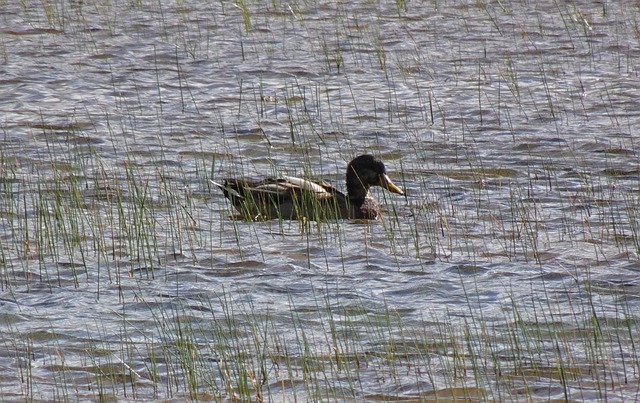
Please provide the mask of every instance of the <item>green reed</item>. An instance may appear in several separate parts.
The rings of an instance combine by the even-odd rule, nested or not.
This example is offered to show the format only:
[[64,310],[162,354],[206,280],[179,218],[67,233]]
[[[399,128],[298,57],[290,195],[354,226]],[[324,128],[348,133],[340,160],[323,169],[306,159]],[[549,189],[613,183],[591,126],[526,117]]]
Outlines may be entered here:
[[[399,400],[531,400],[588,398],[587,389],[604,401],[613,388],[637,389],[639,320],[633,304],[633,284],[600,283],[590,275],[589,264],[602,265],[612,258],[611,244],[631,262],[640,250],[637,194],[633,189],[615,190],[617,181],[638,174],[611,161],[604,171],[550,149],[539,165],[534,143],[526,157],[533,161],[514,170],[482,154],[483,134],[506,130],[512,143],[521,143],[522,121],[578,115],[588,119],[594,112],[585,106],[585,97],[570,97],[575,106],[566,106],[557,85],[563,74],[552,66],[554,55],[544,55],[528,32],[544,33],[545,27],[514,19],[519,33],[509,33],[501,23],[509,11],[480,4],[451,9],[463,26],[469,22],[468,8],[478,8],[500,35],[521,35],[535,56],[533,71],[510,59],[499,63],[452,60],[454,86],[472,83],[473,115],[456,108],[454,96],[444,90],[440,74],[417,46],[411,56],[397,56],[376,30],[375,18],[387,18],[379,12],[365,22],[345,7],[332,10],[336,24],[310,44],[329,73],[351,74],[354,67],[379,69],[389,90],[370,99],[359,99],[358,86],[347,74],[338,84],[294,78],[277,88],[239,78],[238,118],[247,113],[258,123],[283,117],[287,128],[278,133],[262,129],[243,137],[215,111],[220,139],[204,139],[199,150],[218,145],[222,153],[186,155],[174,169],[163,162],[174,158],[163,141],[166,128],[159,122],[157,154],[141,152],[133,138],[115,165],[104,160],[97,148],[54,141],[56,135],[80,144],[82,129],[49,125],[45,114],[33,133],[46,147],[30,161],[0,149],[0,203],[3,235],[0,239],[2,289],[15,294],[23,287],[30,293],[43,281],[52,293],[68,284],[76,290],[96,286],[96,299],[118,286],[124,302],[143,302],[150,314],[151,330],[122,313],[119,337],[113,337],[108,317],[99,317],[84,347],[70,352],[54,331],[46,335],[19,330],[20,318],[7,313],[4,346],[16,358],[20,397],[35,400],[52,395],[56,400],[168,399],[265,401],[293,397],[299,400]],[[372,308],[369,301],[342,298],[327,286],[325,295],[298,296],[284,293],[289,309],[284,313],[262,308],[250,295],[238,296],[233,286],[196,297],[179,294],[185,281],[170,278],[167,260],[185,256],[191,265],[206,257],[240,265],[249,259],[268,261],[266,236],[282,239],[293,237],[305,248],[321,247],[325,272],[347,271],[352,234],[361,233],[366,257],[383,248],[396,263],[409,255],[420,260],[415,267],[423,271],[435,269],[421,262],[473,262],[457,266],[454,282],[463,288],[465,304],[422,313],[419,319],[387,302]],[[358,224],[317,219],[291,223],[281,217],[266,222],[230,219],[226,202],[208,183],[224,174],[284,174],[323,177],[311,164],[319,158],[341,185],[342,171],[332,169],[349,160],[354,143],[375,151],[401,148],[388,163],[410,191],[406,201],[377,192],[388,213],[379,223]],[[484,262],[534,263],[543,278],[549,261],[572,274],[557,290],[543,281],[542,298],[516,299],[505,277],[503,316],[483,312],[481,274]],[[262,34],[253,27],[274,24],[273,16],[292,24],[305,24],[302,7],[318,7],[314,2],[292,5],[292,17],[257,11],[260,4],[240,1],[226,9],[236,12],[243,61],[268,57],[277,45],[287,52],[288,43],[267,46],[264,52],[251,39]],[[216,34],[199,22],[197,27],[173,34],[158,2],[161,35],[194,59],[210,57],[201,43]],[[558,7],[558,15],[574,47],[598,53],[584,6]],[[174,67],[182,113],[204,111],[176,48]],[[566,261],[554,263],[546,252],[556,242],[589,251],[589,260],[566,269]],[[64,3],[43,5],[42,20],[55,29],[68,30],[76,22]],[[613,87],[606,84],[596,87],[611,125],[622,127]],[[253,155],[233,155],[246,140],[268,148],[269,163]],[[404,100],[395,79],[410,84],[413,77],[433,76],[433,81],[415,79],[417,100]],[[160,118],[165,114],[161,72],[165,66],[157,54],[154,61]],[[386,134],[358,142],[352,139],[362,133],[350,119]],[[130,126],[110,122],[110,139],[115,143],[128,136]],[[124,97],[115,97],[118,109],[133,119],[144,110],[142,101],[128,111]],[[110,32],[118,32],[118,19],[105,13]],[[39,373],[42,355],[50,365],[49,379]],[[415,5],[396,0],[399,17]],[[539,396],[538,389],[559,389],[560,396]],[[170,285],[176,296],[152,288],[158,284]],[[571,174],[580,185],[560,190]],[[544,198],[557,192],[557,205],[544,204]],[[605,311],[599,298],[608,298],[615,311]],[[612,157],[623,151],[609,144],[605,150]],[[419,119],[410,117],[408,105],[419,108]],[[87,385],[79,386],[74,370],[81,371]],[[112,70],[114,93],[122,90]],[[144,13],[142,3],[133,3],[133,12]],[[366,101],[377,105],[368,117]],[[233,233],[232,247],[226,244],[227,233]],[[55,392],[48,396],[44,390],[52,383]],[[126,294],[127,285],[137,291],[133,296]],[[316,268],[307,254],[307,269]],[[343,259],[336,268],[334,253]],[[435,28],[426,27],[426,33],[436,35]],[[183,8],[182,22],[191,16]],[[496,124],[494,132],[482,130]]]

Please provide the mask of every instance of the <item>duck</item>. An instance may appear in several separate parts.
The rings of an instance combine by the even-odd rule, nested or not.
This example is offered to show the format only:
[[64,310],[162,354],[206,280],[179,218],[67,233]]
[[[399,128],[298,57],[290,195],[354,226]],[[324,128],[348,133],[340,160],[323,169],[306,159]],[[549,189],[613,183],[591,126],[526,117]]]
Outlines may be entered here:
[[355,158],[348,164],[346,172],[346,184],[347,194],[343,193],[325,180],[310,180],[288,176],[258,180],[226,178],[222,184],[212,181],[243,217],[251,220],[266,219],[305,220],[316,221],[332,219],[353,219],[374,220],[381,217],[380,208],[370,193],[371,186],[378,186],[392,193],[404,195],[403,190],[392,182],[382,161],[372,155],[364,154]]

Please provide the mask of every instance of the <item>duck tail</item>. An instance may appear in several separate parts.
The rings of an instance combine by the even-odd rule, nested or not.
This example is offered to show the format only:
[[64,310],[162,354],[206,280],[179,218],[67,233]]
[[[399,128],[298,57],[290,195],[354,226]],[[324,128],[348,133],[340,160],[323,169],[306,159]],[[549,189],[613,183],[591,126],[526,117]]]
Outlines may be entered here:
[[243,201],[244,197],[244,196],[238,192],[238,190],[234,187],[230,186],[226,180],[225,180],[223,184],[218,183],[212,180],[211,179],[211,183],[221,189],[224,194],[225,197],[233,202],[234,200],[238,198]]

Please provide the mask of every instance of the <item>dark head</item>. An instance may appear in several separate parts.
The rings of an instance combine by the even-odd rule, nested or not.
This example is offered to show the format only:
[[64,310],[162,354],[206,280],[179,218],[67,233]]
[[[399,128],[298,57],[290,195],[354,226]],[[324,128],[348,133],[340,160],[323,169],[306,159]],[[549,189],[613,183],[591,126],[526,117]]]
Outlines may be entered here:
[[379,186],[391,192],[403,195],[403,191],[393,183],[386,173],[386,169],[383,162],[371,155],[361,155],[352,160],[347,167],[347,189],[350,198],[364,198],[367,194],[370,186]]

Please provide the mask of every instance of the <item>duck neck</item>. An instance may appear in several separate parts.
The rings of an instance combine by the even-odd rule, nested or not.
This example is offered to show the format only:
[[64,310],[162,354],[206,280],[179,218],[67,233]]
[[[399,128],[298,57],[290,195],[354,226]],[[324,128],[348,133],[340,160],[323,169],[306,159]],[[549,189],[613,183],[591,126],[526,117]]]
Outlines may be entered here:
[[356,206],[362,206],[369,193],[369,185],[364,184],[354,171],[350,168],[347,173],[347,195],[351,203]]

